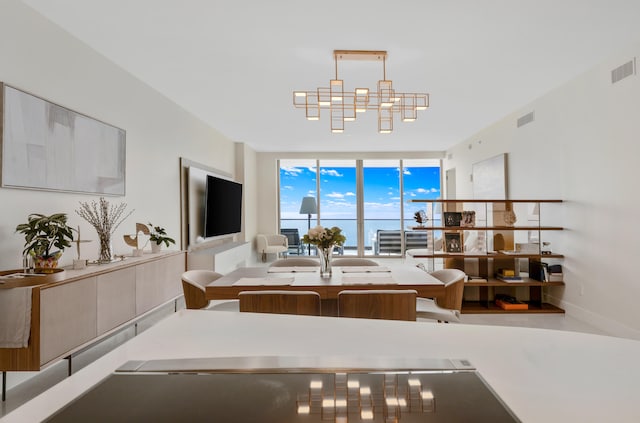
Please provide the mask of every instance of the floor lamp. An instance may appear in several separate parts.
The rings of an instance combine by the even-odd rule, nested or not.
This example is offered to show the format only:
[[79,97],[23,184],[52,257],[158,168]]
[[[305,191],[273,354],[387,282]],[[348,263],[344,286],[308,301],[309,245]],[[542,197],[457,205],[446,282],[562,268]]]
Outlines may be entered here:
[[[308,197],[303,197],[299,213],[302,214],[307,214],[308,218],[308,230],[310,230],[311,220],[311,214],[317,214],[317,206],[315,197],[306,196]],[[310,244],[308,244],[308,254],[310,257]]]

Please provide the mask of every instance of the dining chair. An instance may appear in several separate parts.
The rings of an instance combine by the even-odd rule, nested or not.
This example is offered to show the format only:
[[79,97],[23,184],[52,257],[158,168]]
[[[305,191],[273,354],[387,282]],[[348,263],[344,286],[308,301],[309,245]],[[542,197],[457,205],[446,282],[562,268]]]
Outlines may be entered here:
[[205,288],[207,285],[223,276],[222,274],[209,270],[188,270],[182,274],[181,278],[186,307],[188,309],[203,309],[219,311],[239,311],[239,300],[207,300],[205,296]]
[[287,267],[308,266],[320,266],[319,260],[311,258],[288,258],[286,259],[280,259],[273,262],[269,267]]
[[370,259],[353,257],[354,258],[338,258],[332,260],[332,266],[379,266],[379,264],[373,260]]
[[288,252],[294,251],[296,255],[301,255],[304,251],[304,246],[301,242],[298,228],[281,228],[280,231],[281,234],[287,237],[288,243]]
[[444,283],[445,287],[445,299],[441,307],[435,299],[421,298],[417,298],[416,309],[417,313],[417,317],[435,320],[439,322],[460,322],[460,313],[463,299],[464,281],[466,275],[462,270],[456,269],[444,269],[431,272],[430,275]]
[[239,308],[241,312],[269,313],[307,315],[321,316],[321,301],[320,294],[313,291],[295,291],[273,290],[264,290],[262,291],[242,291],[238,294],[239,302]]
[[417,291],[413,290],[364,290],[344,290],[338,293],[338,316],[345,317],[398,320],[416,321],[416,303]]

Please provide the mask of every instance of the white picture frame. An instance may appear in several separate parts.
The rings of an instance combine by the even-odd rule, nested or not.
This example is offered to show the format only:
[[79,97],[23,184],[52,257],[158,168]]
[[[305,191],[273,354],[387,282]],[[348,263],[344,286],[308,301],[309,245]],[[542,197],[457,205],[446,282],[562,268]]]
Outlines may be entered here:
[[0,125],[0,149],[2,156],[0,182],[1,187],[106,195],[104,196],[124,196],[126,187],[126,134],[123,130],[0,82]]

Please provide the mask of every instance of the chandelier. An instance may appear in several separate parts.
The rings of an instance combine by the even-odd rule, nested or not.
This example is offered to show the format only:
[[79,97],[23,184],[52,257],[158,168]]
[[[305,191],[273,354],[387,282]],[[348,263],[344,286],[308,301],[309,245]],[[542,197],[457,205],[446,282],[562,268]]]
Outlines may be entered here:
[[[411,122],[417,120],[417,111],[426,109],[429,105],[429,94],[423,93],[398,93],[393,89],[392,82],[386,78],[386,51],[338,50],[334,50],[335,74],[335,79],[330,80],[328,88],[318,88],[314,91],[293,91],[293,103],[296,108],[305,108],[307,120],[319,120],[321,108],[329,111],[332,133],[344,133],[344,123],[356,120],[357,115],[368,110],[377,110],[378,133],[391,133],[393,129],[393,123],[394,115],[399,116],[403,122]],[[343,81],[338,78],[338,60],[361,60],[382,62],[383,72],[383,79],[378,81],[377,90],[373,92],[366,88],[357,88],[353,91],[345,91]]]

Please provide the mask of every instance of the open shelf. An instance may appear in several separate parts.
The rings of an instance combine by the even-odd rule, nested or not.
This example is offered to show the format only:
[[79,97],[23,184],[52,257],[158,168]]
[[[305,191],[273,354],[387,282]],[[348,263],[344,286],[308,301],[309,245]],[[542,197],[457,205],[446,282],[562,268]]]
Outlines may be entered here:
[[[413,231],[427,234],[426,248],[415,248],[410,255],[416,259],[427,259],[429,268],[456,268],[488,280],[465,282],[465,294],[479,294],[466,296],[470,301],[464,302],[462,313],[565,313],[562,309],[542,302],[545,289],[562,289],[564,281],[542,282],[543,260],[546,265],[556,264],[565,257],[561,254],[551,253],[550,242],[562,236],[563,227],[554,223],[553,218],[562,215],[555,205],[540,207],[548,203],[562,203],[562,200],[551,200],[521,199],[515,200],[453,199],[449,200],[433,199],[415,199],[411,202],[425,204],[422,214],[416,212],[417,224],[411,227]],[[494,295],[506,290],[517,299],[526,299],[530,307],[526,310],[503,309],[493,303]],[[522,281],[507,282],[494,277],[501,269],[524,275]],[[555,208],[555,214],[543,221],[544,213]],[[536,279],[526,277],[531,270]]]
[[555,313],[562,314],[566,312],[564,310],[548,303],[542,303],[541,306],[535,305],[530,302],[526,302],[529,304],[529,309],[525,310],[505,310],[496,305],[494,302],[490,302],[486,303],[478,301],[463,301],[461,313],[464,314],[501,314],[506,313],[521,314],[540,313],[538,314]]

